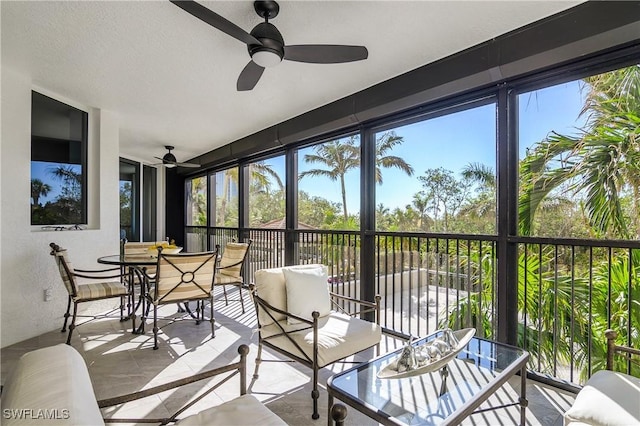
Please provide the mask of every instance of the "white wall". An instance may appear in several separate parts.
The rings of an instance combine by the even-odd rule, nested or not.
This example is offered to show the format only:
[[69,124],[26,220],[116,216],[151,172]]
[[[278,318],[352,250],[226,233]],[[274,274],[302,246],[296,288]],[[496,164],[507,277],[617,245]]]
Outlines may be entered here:
[[[0,207],[0,347],[4,347],[61,327],[67,299],[67,295],[49,251],[48,243],[54,242],[68,249],[75,267],[88,269],[97,268],[96,258],[118,252],[119,244],[119,156],[119,129],[117,115],[108,111],[89,108],[89,152],[88,159],[89,229],[78,231],[43,231],[30,225],[30,150],[31,90],[36,89],[29,77],[2,66],[1,75]],[[53,299],[45,303],[43,293],[47,287],[53,290]],[[64,102],[68,101],[50,92],[46,94]]]

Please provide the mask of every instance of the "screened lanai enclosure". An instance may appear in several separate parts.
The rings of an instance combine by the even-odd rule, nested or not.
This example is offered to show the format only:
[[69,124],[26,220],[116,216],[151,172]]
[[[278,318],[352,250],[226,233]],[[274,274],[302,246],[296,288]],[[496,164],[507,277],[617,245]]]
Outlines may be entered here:
[[[305,263],[328,264],[331,288],[337,293],[370,300],[381,295],[382,324],[387,332],[407,338],[423,336],[441,327],[475,327],[479,336],[516,345],[530,351],[529,371],[538,378],[568,385],[582,384],[595,371],[605,367],[605,329],[618,330],[619,343],[640,348],[640,46],[635,44],[457,93],[415,107],[267,149],[261,152],[218,163],[195,175],[177,175],[174,179],[184,191],[182,233],[187,251],[207,250],[231,240],[252,239],[246,281],[259,269]],[[616,367],[639,376],[640,366],[628,363]]]

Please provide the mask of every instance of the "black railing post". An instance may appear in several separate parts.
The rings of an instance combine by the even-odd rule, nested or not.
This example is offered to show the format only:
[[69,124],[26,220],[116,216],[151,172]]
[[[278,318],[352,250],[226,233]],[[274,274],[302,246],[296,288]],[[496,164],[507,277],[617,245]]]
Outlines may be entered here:
[[247,163],[242,163],[238,165],[238,197],[239,201],[238,210],[238,241],[243,241],[249,237],[247,229],[249,226],[249,196],[250,174],[250,165]]
[[298,157],[297,149],[287,149],[285,155],[285,168],[286,172],[285,181],[286,183],[285,212],[286,217],[285,224],[286,229],[285,234],[285,265],[295,265],[299,263],[298,246],[297,242],[298,238],[298,233],[296,229],[298,225],[298,204],[297,200],[298,190],[298,166],[297,161]]
[[497,278],[497,341],[515,345],[517,341],[518,317],[518,259],[517,244],[509,241],[509,236],[517,236],[518,182],[518,148],[516,116],[517,106],[517,99],[515,93],[509,93],[509,89],[503,85],[498,92],[497,112],[498,162],[497,168],[498,186],[498,197],[497,216],[498,228],[497,261],[498,265]]
[[[375,301],[375,283],[376,277],[374,265],[376,265],[375,256],[375,196],[376,144],[374,130],[360,131],[361,149],[361,180],[360,184],[361,190],[360,217],[360,242],[361,246],[360,255],[360,298],[367,301]],[[372,313],[366,313],[363,318],[371,321],[374,320]]]
[[207,208],[207,236],[206,249],[210,251],[215,249],[215,244],[213,241],[215,237],[216,217],[216,179],[216,173],[207,173],[207,200],[206,204]]

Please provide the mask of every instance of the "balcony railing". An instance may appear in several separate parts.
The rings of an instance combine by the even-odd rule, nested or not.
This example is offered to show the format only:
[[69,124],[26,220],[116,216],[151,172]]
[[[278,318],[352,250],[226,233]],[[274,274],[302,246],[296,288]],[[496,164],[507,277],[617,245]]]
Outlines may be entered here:
[[[329,267],[329,281],[332,291],[356,298],[363,294],[361,286],[374,286],[373,293],[381,296],[381,324],[387,331],[408,338],[426,335],[441,327],[463,328],[472,326],[481,337],[497,338],[498,238],[494,236],[445,235],[414,233],[374,233],[375,254],[372,262],[360,259],[362,233],[356,231],[280,230],[251,228],[242,233],[253,240],[246,277],[250,282],[257,269],[284,266],[286,262],[299,264],[322,263]],[[603,368],[605,348],[604,329],[613,328],[619,332],[621,344],[640,347],[640,241],[599,241],[520,237],[509,239],[508,243],[517,246],[517,257],[504,261],[517,263],[518,344],[532,353],[529,370],[562,382],[583,383],[593,371]],[[187,228],[188,251],[204,250],[208,240],[211,247],[239,237],[238,230],[233,228]],[[374,268],[374,281],[368,284],[360,279],[364,268]],[[640,376],[640,367],[627,362],[617,368]],[[291,251],[287,254],[287,240]]]

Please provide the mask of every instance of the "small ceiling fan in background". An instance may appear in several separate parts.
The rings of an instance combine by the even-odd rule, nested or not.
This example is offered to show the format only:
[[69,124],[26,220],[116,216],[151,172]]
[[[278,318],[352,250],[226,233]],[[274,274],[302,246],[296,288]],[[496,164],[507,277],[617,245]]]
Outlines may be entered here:
[[204,22],[246,44],[251,60],[241,72],[237,82],[237,91],[244,91],[253,90],[263,73],[265,68],[274,66],[280,63],[283,59],[300,62],[322,64],[343,63],[367,59],[368,52],[365,46],[311,44],[307,45],[285,45],[283,37],[276,27],[268,21],[278,16],[279,6],[276,1],[254,1],[254,8],[257,14],[266,20],[256,26],[249,33],[211,10],[194,1],[188,0],[171,0],[172,3]]
[[162,158],[158,157],[153,157],[163,162],[157,164],[159,165],[161,164],[168,168],[180,167],[191,168],[197,168],[201,165],[192,163],[184,163],[178,162],[175,156],[170,152],[175,148],[172,146],[164,146],[169,152],[165,154]]

